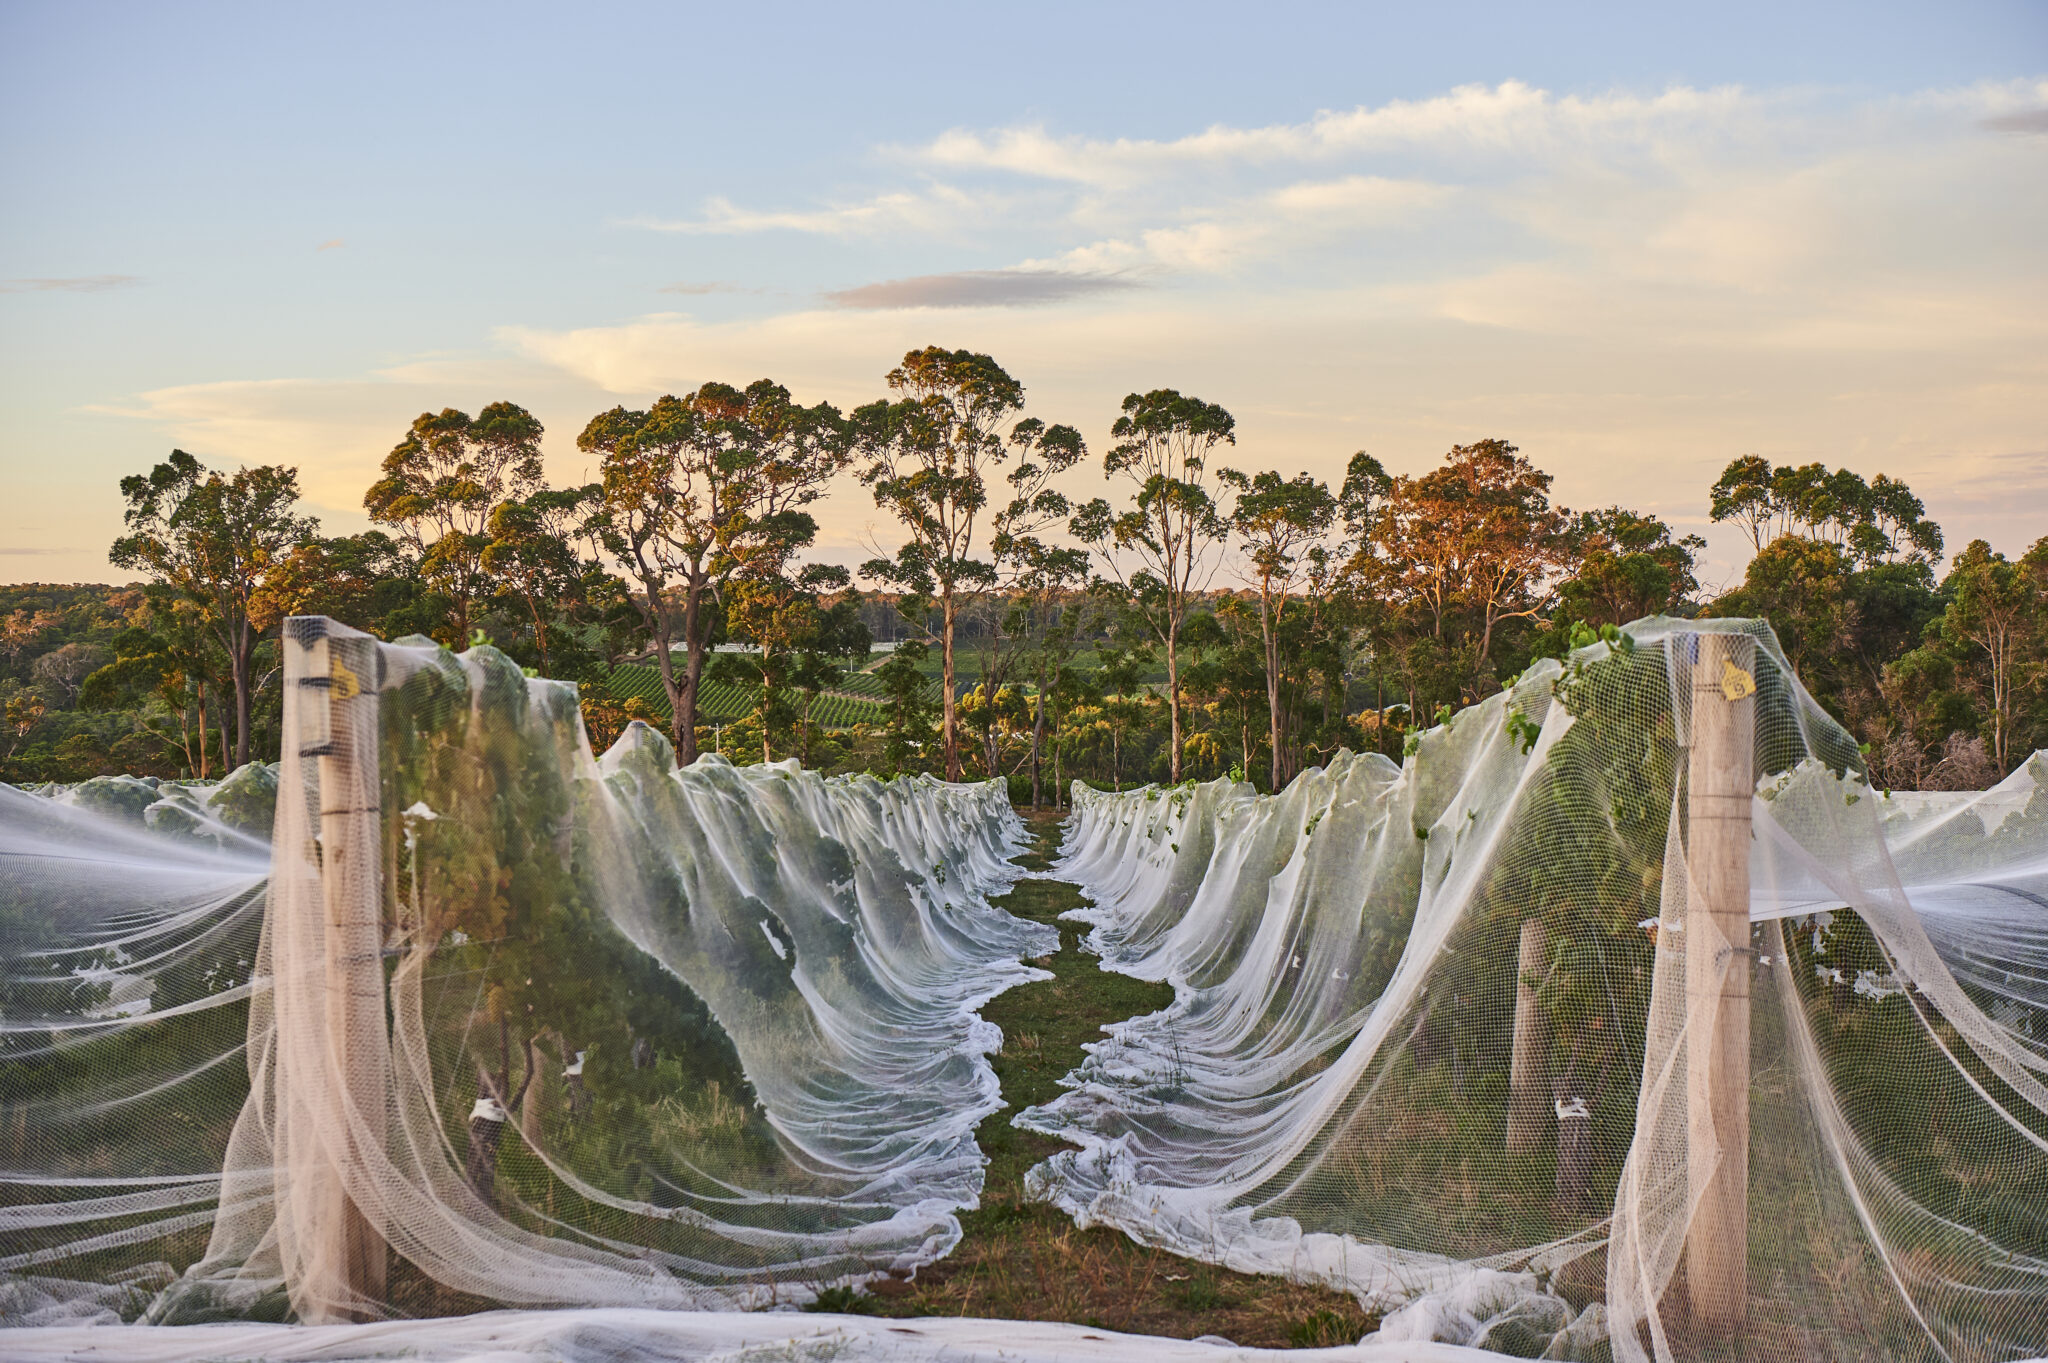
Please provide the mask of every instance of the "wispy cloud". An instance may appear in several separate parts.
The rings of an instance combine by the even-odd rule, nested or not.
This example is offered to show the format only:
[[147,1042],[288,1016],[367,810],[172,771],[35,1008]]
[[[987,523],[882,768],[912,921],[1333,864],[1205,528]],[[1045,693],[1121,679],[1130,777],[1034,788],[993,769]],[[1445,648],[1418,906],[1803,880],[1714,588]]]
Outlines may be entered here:
[[1004,269],[956,272],[897,279],[827,293],[823,296],[837,307],[866,310],[922,308],[999,308],[1044,305],[1137,288],[1138,282],[1123,275],[1042,269]]
[[1304,122],[1243,128],[1220,125],[1174,140],[1055,137],[1039,125],[984,133],[956,129],[904,154],[915,160],[951,168],[987,170],[1107,187],[1185,170],[1226,165],[1316,161],[1369,152],[1421,148],[1524,150],[1572,141],[1645,140],[1663,128],[1693,125],[1752,102],[1735,86],[1704,90],[1678,86],[1654,95],[1559,96],[1516,80],[1494,86],[1468,85],[1426,100],[1396,100],[1379,106],[1322,112]]
[[49,292],[101,292],[138,286],[144,281],[139,277],[123,274],[103,274],[99,275],[72,277],[20,278],[0,281],[0,293]]
[[63,555],[86,552],[80,548],[68,546],[64,547],[0,547],[0,555],[9,556],[40,556]]
[[316,253],[343,248],[346,244],[345,239],[335,238],[320,243],[315,249]]
[[720,294],[758,294],[763,291],[758,288],[749,288],[727,281],[689,282],[673,282],[659,287],[654,291],[658,293],[691,296],[702,296]]
[[1355,175],[1338,179],[1298,181],[1273,190],[1187,212],[1185,221],[1169,226],[1146,226],[1131,234],[1107,237],[1069,250],[1050,262],[1026,261],[1027,268],[1051,265],[1076,271],[1157,270],[1200,274],[1230,271],[1260,259],[1284,255],[1362,230],[1420,226],[1457,193],[1452,187],[1417,180]]
[[805,210],[754,210],[741,207],[721,196],[708,200],[701,217],[686,219],[633,218],[622,225],[655,231],[705,235],[740,235],[781,231],[832,237],[851,237],[906,230],[931,232],[986,218],[998,202],[993,195],[971,193],[945,184],[932,184],[922,189],[884,192],[863,200]]

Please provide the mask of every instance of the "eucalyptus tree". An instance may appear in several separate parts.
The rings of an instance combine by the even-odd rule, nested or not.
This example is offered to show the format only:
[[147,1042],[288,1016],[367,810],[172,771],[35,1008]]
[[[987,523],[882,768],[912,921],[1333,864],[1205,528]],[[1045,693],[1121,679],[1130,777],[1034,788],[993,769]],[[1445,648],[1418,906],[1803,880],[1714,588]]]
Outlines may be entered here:
[[1759,554],[1772,539],[1793,536],[1831,543],[1846,549],[1866,564],[1903,562],[1934,564],[1944,548],[1941,530],[1926,516],[1924,505],[1904,483],[1880,473],[1868,482],[1850,469],[1830,470],[1822,463],[1775,466],[1759,455],[1746,455],[1728,464],[1710,491],[1710,515],[1715,522],[1731,521],[1741,526]]
[[539,668],[543,675],[554,675],[550,666],[550,635],[557,617],[580,602],[587,584],[587,566],[576,550],[576,541],[583,530],[588,506],[598,495],[594,488],[555,489],[543,487],[524,498],[504,501],[495,508],[488,523],[489,540],[479,560],[508,594],[520,601],[532,628]]
[[1070,533],[1093,549],[1114,579],[1125,589],[1145,623],[1163,647],[1167,674],[1171,781],[1181,780],[1182,721],[1177,642],[1190,610],[1215,571],[1211,553],[1228,537],[1229,525],[1211,489],[1207,464],[1217,444],[1234,444],[1234,418],[1221,406],[1164,389],[1127,396],[1111,432],[1115,443],[1104,458],[1105,478],[1123,477],[1136,490],[1131,507],[1118,512],[1100,497],[1081,507],[1070,523]]
[[235,765],[251,759],[251,715],[256,652],[264,630],[277,613],[265,590],[273,569],[316,532],[317,522],[294,512],[299,495],[296,470],[279,466],[246,467],[230,475],[206,469],[193,455],[177,450],[146,474],[123,478],[120,489],[128,505],[123,517],[129,533],[114,541],[109,557],[114,566],[148,574],[183,608],[227,659],[235,711]]
[[1549,502],[1550,476],[1529,463],[1506,440],[1490,439],[1449,450],[1442,466],[1422,475],[1392,477],[1371,518],[1369,528],[1346,570],[1360,591],[1385,605],[1387,652],[1399,658],[1407,682],[1411,715],[1426,708],[1420,700],[1476,699],[1490,685],[1495,650],[1507,622],[1531,620],[1545,610],[1574,564],[1579,541],[1572,537],[1570,515]]
[[808,736],[810,713],[820,692],[844,680],[845,664],[868,654],[872,638],[859,619],[856,602],[844,599],[827,606],[824,597],[844,594],[851,583],[847,569],[836,565],[810,564],[800,568],[753,572],[733,578],[729,585],[728,625],[732,634],[755,645],[757,654],[723,653],[714,667],[714,676],[758,688],[763,762],[774,761],[773,744],[782,737],[788,753],[802,757]]
[[1238,494],[1229,520],[1245,551],[1248,578],[1258,594],[1269,716],[1271,786],[1277,792],[1285,781],[1283,730],[1286,718],[1281,698],[1283,667],[1280,644],[1282,622],[1292,595],[1305,578],[1307,550],[1319,546],[1332,529],[1338,514],[1338,503],[1325,485],[1305,472],[1288,481],[1272,470],[1250,475],[1226,468],[1219,477]]
[[1066,467],[1080,457],[1080,437],[1071,428],[1022,419],[1006,433],[1002,429],[1023,406],[1025,388],[988,355],[933,346],[909,352],[886,380],[895,397],[862,406],[851,415],[860,476],[879,506],[895,517],[909,537],[893,558],[874,558],[861,567],[864,574],[937,608],[942,687],[942,743],[946,780],[961,779],[956,690],[955,629],[962,610],[1001,581],[997,563],[975,556],[991,497],[989,474],[1015,454],[1025,463],[1011,478],[1030,515],[1035,515],[1047,470]]
[[[711,382],[686,397],[664,396],[642,413],[618,407],[593,419],[579,438],[579,448],[601,455],[602,470],[589,527],[607,553],[624,565],[637,585],[635,603],[654,637],[657,667],[670,704],[672,736],[679,765],[695,761],[697,700],[719,594],[735,573],[773,573],[815,535],[815,523],[803,509],[849,461],[848,429],[839,411],[827,402],[804,408],[781,386],[763,378],[741,390]],[[681,631],[686,670],[677,677],[672,656],[677,632],[666,601],[672,587],[682,595]]]
[[528,497],[545,486],[540,447],[543,425],[518,405],[501,401],[485,406],[474,418],[453,408],[421,415],[382,463],[383,476],[366,492],[364,504],[372,521],[392,526],[416,555],[421,578],[448,601],[453,618],[442,631],[444,642],[460,647],[471,638],[473,609],[495,590],[483,557],[491,542],[490,519],[503,502]]
[[1972,541],[1957,558],[1944,586],[1951,595],[1940,629],[1974,662],[1981,651],[1982,690],[1988,701],[1991,757],[2000,776],[2011,769],[2018,692],[2029,662],[2038,670],[2044,661],[2040,641],[2048,630],[2048,539],[2044,539],[2016,565],[1981,540]]
[[[983,695],[991,701],[1001,693],[1010,667],[1020,659],[1016,649],[1006,654],[1002,645],[1021,636],[1031,638],[1048,626],[1054,600],[1067,586],[1086,578],[1087,551],[1049,545],[1042,538],[1044,530],[1070,516],[1071,504],[1050,482],[1086,457],[1086,447],[1078,431],[1066,426],[1047,427],[1034,418],[1018,423],[1011,444],[1025,453],[1006,477],[1013,493],[1010,502],[991,519],[990,551],[995,580],[981,682]],[[992,775],[998,766],[996,708],[992,703],[983,707],[982,738],[986,763]],[[1042,698],[1033,728],[1033,763],[1035,772],[1045,727]]]
[[1016,611],[1023,619],[1023,632],[1031,639],[1029,661],[1036,689],[1033,708],[1031,751],[1032,809],[1042,808],[1042,773],[1046,746],[1052,730],[1056,728],[1061,682],[1079,647],[1089,614],[1079,599],[1079,589],[1086,580],[1089,558],[1085,549],[1046,545],[1035,538],[1019,551],[1020,570],[1014,582]]

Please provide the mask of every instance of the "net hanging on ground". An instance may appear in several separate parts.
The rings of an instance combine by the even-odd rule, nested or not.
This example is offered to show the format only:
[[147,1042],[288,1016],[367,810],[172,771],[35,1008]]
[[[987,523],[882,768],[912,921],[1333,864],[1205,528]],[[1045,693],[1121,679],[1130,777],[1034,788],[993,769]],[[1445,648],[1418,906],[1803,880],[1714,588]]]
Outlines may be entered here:
[[[1799,688],[1765,628],[1747,623],[1646,621],[1426,733],[1408,762],[1344,755],[1271,798],[1228,783],[1078,798],[1061,869],[1093,898],[1091,942],[1111,968],[1174,984],[1172,1007],[1111,1029],[1055,1102],[1018,1118],[1081,1147],[1034,1170],[1032,1185],[1071,1212],[1189,1256],[1335,1284],[1386,1313],[1375,1356],[1424,1338],[1555,1357],[2016,1358],[2048,1346],[2048,757],[1981,795],[1872,791],[1853,743]],[[39,796],[0,790],[0,1314],[12,1323],[445,1315],[491,1305],[731,1307],[804,1300],[820,1285],[927,1262],[949,1250],[982,1179],[973,1126],[999,1106],[979,1004],[1033,972],[1054,934],[991,908],[1023,833],[999,786],[835,779],[708,758],[679,774],[662,739],[637,725],[600,762],[585,747],[572,687],[529,679],[497,652],[383,644],[317,620],[287,630],[285,761],[203,788],[113,778]]]
[[1170,1008],[1108,1029],[1060,1098],[1017,1119],[1082,1146],[1031,1171],[1030,1186],[1076,1216],[1194,1258],[1328,1283],[1390,1313],[1378,1337],[1446,1340],[1550,1357],[2017,1358],[2048,1351],[2048,755],[1981,795],[1912,794],[1871,789],[1855,744],[1798,686],[1767,628],[1747,621],[1650,621],[1554,664],[1426,734],[1405,764],[1345,754],[1270,798],[1229,782],[1110,795],[1080,788],[1059,867],[1091,896],[1089,943],[1112,969],[1175,986]]
[[285,759],[210,788],[103,779],[45,799],[0,787],[5,1109],[0,1120],[0,1305],[12,1324],[118,1318],[342,1320],[515,1305],[734,1307],[807,1299],[818,1286],[928,1262],[953,1246],[983,1179],[972,1128],[1001,1102],[986,1056],[1000,1036],[975,1014],[987,997],[1042,974],[1019,960],[1056,949],[1056,933],[991,908],[1024,835],[999,786],[823,778],[788,765],[737,768],[711,757],[677,773],[665,740],[637,724],[598,762],[587,751],[573,686],[530,679],[497,651],[382,644],[321,619],[286,626]]

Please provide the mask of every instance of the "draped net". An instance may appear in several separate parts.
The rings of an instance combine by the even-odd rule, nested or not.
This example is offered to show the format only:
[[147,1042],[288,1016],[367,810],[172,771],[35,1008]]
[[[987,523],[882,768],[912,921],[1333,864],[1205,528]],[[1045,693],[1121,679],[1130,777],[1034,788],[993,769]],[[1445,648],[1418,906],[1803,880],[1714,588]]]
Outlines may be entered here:
[[346,1320],[514,1305],[745,1307],[808,1299],[819,1286],[913,1268],[950,1250],[983,1179],[973,1127],[1001,1104],[987,1056],[1001,1037],[976,1011],[995,992],[1044,975],[1019,959],[1057,949],[1056,933],[991,908],[1024,836],[1000,786],[824,778],[787,764],[738,768],[711,756],[678,773],[664,739],[640,725],[593,761],[572,686],[532,679],[488,647],[458,657],[424,642],[385,645],[322,620],[293,620],[286,635],[285,758],[206,788],[111,778],[40,797],[0,786],[0,916],[6,966],[0,1168],[0,1305],[12,1324],[107,1318]]
[[[586,747],[573,687],[529,678],[498,652],[381,643],[321,620],[287,627],[284,760],[206,787],[114,778],[0,799],[0,1312],[7,1323],[333,1321],[327,1333],[223,1336],[255,1352],[704,1356],[723,1347],[851,1357],[1117,1357],[1120,1344],[1083,1331],[931,1322],[833,1335],[712,1312],[807,1302],[824,1286],[914,1270],[951,1250],[982,1183],[974,1127],[1000,1106],[981,1003],[1028,979],[1056,934],[994,909],[1025,835],[1000,786],[838,777],[706,758],[679,773],[662,738],[636,725],[600,760]],[[1555,1358],[2016,1358],[2048,1350],[2048,756],[1986,793],[1943,795],[1872,790],[1855,745],[1800,688],[1766,628],[1747,622],[1646,620],[1424,733],[1405,762],[1343,754],[1271,797],[1227,782],[1109,795],[1078,788],[1057,875],[1085,887],[1090,946],[1110,969],[1173,984],[1171,1007],[1106,1029],[1059,1099],[1016,1118],[1077,1147],[1033,1169],[1028,1186],[1074,1215],[1190,1257],[1337,1286],[1385,1316],[1356,1358],[1453,1357],[1456,1345]],[[1747,1070],[1735,1108],[1717,1078],[1729,998],[1747,995]],[[205,1331],[129,1332],[128,1353],[202,1357],[228,1350]],[[451,1318],[489,1307],[588,1307],[573,1338],[538,1315],[471,1327]],[[1738,1323],[1714,1286],[1731,1206],[1742,1208]],[[79,1335],[55,1328],[6,1351],[64,1356]],[[642,1307],[693,1308],[692,1325],[658,1324]],[[1702,766],[1736,736],[1741,761]],[[1739,845],[1707,830],[1746,821]]]
[[[1411,761],[1342,755],[1269,798],[1230,781],[1114,795],[1080,790],[1058,868],[1090,895],[1088,943],[1111,969],[1174,985],[1170,1008],[1111,1027],[1056,1100],[1016,1120],[1080,1145],[1031,1171],[1030,1186],[1071,1213],[1191,1257],[1338,1285],[1388,1313],[1378,1338],[1444,1339],[1548,1357],[2013,1358],[2048,1352],[2048,754],[2038,755],[1991,792],[1949,795],[1872,790],[1855,744],[1798,685],[1768,629],[1752,622],[1651,620],[1552,664],[1423,736]],[[1703,853],[1691,847],[1694,726],[1739,697],[1754,726],[1741,744],[1737,807],[1748,806],[1748,928],[1733,941],[1688,903]],[[1716,1178],[1731,1161],[1747,1169],[1746,1319],[1728,1326],[1706,1304],[1711,1243],[1685,1247],[1727,1204]],[[1700,1099],[1716,999],[1748,986],[1747,1121],[1737,1128]]]

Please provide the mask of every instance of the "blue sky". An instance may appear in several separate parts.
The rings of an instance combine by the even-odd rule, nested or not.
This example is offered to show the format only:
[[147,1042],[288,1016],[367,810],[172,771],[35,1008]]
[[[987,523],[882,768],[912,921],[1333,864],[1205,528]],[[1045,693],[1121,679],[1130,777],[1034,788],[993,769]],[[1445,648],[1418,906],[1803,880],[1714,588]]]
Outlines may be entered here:
[[[1333,474],[1357,447],[1418,471],[1456,442],[1505,435],[1555,474],[1565,503],[1647,506],[1691,527],[1720,464],[1746,451],[1906,476],[1951,532],[2016,551],[2048,529],[2048,6],[2034,4],[1613,6],[340,7],[0,3],[0,411],[0,579],[101,580],[120,512],[115,483],[178,445],[216,463],[293,462],[330,529],[354,529],[377,462],[419,410],[512,398],[544,418],[555,475],[583,475],[573,436],[593,412],[715,379],[780,378],[805,399],[865,400],[903,349],[930,341],[989,350],[1026,381],[1036,415],[1077,423],[1098,445],[1123,391],[1170,384],[1224,403],[1240,416],[1240,462]],[[825,515],[827,556],[856,558],[889,532],[855,488]],[[1740,572],[1733,539],[1715,535],[1715,575]]]

